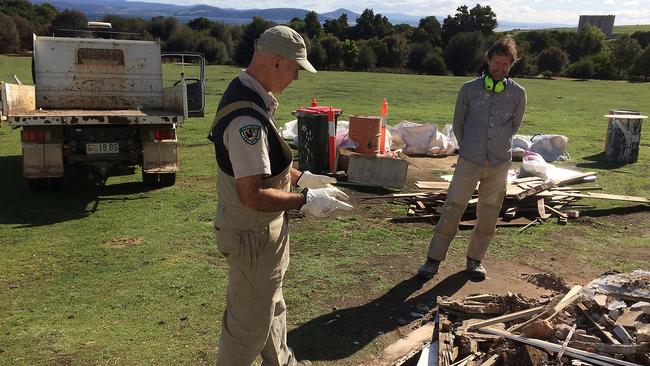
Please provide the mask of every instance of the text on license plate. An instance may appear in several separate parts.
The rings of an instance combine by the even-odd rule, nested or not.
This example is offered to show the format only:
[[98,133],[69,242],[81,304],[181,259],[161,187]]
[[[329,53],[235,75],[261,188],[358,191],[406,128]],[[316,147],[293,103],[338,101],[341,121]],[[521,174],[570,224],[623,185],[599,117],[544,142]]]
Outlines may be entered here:
[[115,154],[119,153],[119,143],[87,143],[86,146],[86,154]]

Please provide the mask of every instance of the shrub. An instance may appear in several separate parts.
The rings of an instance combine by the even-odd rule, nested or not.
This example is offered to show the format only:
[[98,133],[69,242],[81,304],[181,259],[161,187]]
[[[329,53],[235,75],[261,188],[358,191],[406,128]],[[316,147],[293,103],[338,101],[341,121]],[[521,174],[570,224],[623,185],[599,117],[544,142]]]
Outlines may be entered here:
[[587,79],[591,78],[594,74],[594,68],[595,70],[594,62],[588,59],[584,59],[569,65],[567,70],[567,74],[572,77],[577,78],[583,79]]

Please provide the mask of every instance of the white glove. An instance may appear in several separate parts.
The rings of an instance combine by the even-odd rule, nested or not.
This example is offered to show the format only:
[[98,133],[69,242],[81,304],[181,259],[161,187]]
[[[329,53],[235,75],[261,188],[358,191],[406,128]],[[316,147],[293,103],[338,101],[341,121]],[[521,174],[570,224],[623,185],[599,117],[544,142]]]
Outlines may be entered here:
[[353,206],[337,199],[338,198],[346,200],[350,197],[336,187],[326,187],[328,188],[310,189],[307,190],[306,199],[306,203],[301,207],[300,212],[305,212],[316,217],[323,217],[335,210],[340,209],[348,211],[352,210]]
[[304,171],[299,178],[296,185],[302,188],[314,189],[330,187],[330,184],[334,184],[338,181],[334,178],[323,175],[319,175],[313,174],[308,171]]

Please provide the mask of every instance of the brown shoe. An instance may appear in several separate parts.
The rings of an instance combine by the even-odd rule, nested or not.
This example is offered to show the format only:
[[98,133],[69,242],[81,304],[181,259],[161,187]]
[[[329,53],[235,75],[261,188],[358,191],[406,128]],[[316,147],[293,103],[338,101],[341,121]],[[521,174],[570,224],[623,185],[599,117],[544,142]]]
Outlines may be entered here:
[[295,366],[312,366],[312,365],[311,361],[307,360],[301,360],[303,361],[298,361]]

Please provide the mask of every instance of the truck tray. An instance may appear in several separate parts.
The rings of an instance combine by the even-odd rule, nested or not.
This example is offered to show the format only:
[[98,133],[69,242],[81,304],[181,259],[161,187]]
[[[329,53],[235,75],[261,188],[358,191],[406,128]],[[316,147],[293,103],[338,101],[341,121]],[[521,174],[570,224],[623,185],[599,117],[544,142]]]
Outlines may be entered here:
[[184,118],[170,111],[158,110],[139,110],[135,109],[123,110],[49,110],[39,109],[25,112],[15,113],[8,117],[9,120],[13,126],[58,125],[101,125],[124,124],[181,124]]

